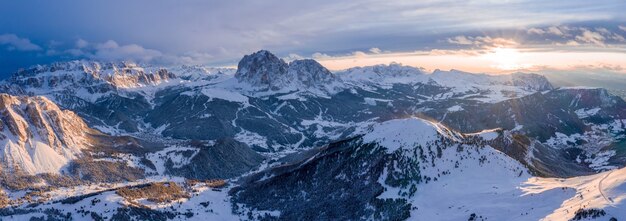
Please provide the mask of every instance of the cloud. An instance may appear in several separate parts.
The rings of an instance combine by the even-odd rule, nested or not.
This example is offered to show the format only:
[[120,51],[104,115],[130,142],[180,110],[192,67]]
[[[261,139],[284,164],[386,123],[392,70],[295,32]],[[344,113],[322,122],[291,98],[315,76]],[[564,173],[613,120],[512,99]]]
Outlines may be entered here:
[[619,25],[618,28],[623,31],[626,32],[626,26]]
[[91,54],[90,57],[95,59],[104,60],[131,60],[143,62],[149,62],[158,57],[164,55],[159,51],[151,49],[147,49],[137,44],[119,45],[116,41],[110,40],[103,43],[97,44],[95,53]]
[[72,56],[92,59],[96,60],[111,61],[130,60],[138,62],[152,62],[157,60],[162,61],[175,60],[166,56],[160,51],[152,49],[148,49],[136,44],[119,45],[115,40],[110,40],[100,43],[90,43],[83,39],[78,39],[75,43],[75,48],[71,48],[64,51],[67,54]]
[[625,38],[622,36],[618,34],[614,33],[610,36],[610,39],[612,39],[619,42],[626,42],[626,38]]
[[62,53],[57,53],[53,55],[65,54],[77,59],[90,59],[104,61],[132,61],[144,63],[148,63],[168,65],[181,65],[186,64],[191,65],[206,64],[216,57],[213,54],[199,51],[192,51],[179,54],[170,54],[164,53],[158,50],[146,48],[137,44],[120,44],[116,41],[110,40],[103,42],[97,42],[93,43],[83,39],[79,39],[74,42],[74,47],[62,51]]
[[48,45],[47,43],[48,48],[55,48],[61,46],[63,43],[60,41],[55,40],[52,40],[48,41]]
[[510,47],[515,46],[520,44],[512,39],[498,37],[482,36],[478,36],[474,37],[470,36],[457,36],[452,38],[448,38],[447,41],[448,43],[460,45],[469,45],[475,47],[482,48],[505,47]]
[[283,61],[284,60],[288,62],[292,62],[291,61],[304,59],[304,57],[294,53],[290,53],[287,57],[283,57]]
[[542,35],[546,33],[543,29],[537,28],[531,28],[527,30],[528,35],[529,34],[533,34]]
[[354,51],[347,53],[342,53],[330,55],[325,53],[316,52],[311,55],[311,58],[317,60],[331,60],[341,58],[341,59],[346,58],[358,59],[374,57],[379,56],[385,56],[390,53],[393,53],[389,51],[384,51],[378,48],[374,47],[370,48],[367,52],[356,50],[358,51]]
[[76,57],[85,55],[87,53],[82,50],[77,48],[71,48],[73,49],[69,49],[65,50],[65,53]]
[[559,36],[563,36],[567,34],[564,33],[564,30],[568,30],[568,28],[566,27],[558,27],[552,26],[547,29],[547,33],[551,33],[551,34]]
[[0,35],[0,45],[8,45],[8,49],[10,50],[29,51],[35,51],[42,50],[42,48],[41,47],[37,45],[32,43],[29,39],[25,38],[20,38],[14,34],[2,34],[4,35]]
[[195,65],[200,64],[204,64],[211,60],[215,58],[215,56],[209,53],[201,52],[190,52],[177,56],[169,55],[165,55],[160,58],[156,58],[157,62],[169,64],[193,64]]
[[596,44],[594,45],[604,46],[605,44],[604,42],[605,38],[601,33],[588,30],[589,29],[582,29],[582,34],[575,37],[575,39],[582,42]]
[[448,43],[463,45],[471,45],[475,44],[474,41],[469,39],[468,37],[464,36],[455,36],[457,37],[449,38],[447,40]]
[[368,50],[370,51],[370,52],[375,54],[379,54],[383,51],[380,49],[375,47]]
[[311,57],[314,59],[318,60],[329,59],[330,59],[334,57],[327,54],[318,52],[315,53],[313,53]]
[[88,46],[89,44],[90,43],[83,39],[78,39],[75,44],[76,48],[84,48]]
[[558,26],[560,27],[554,26],[549,26],[551,27],[541,28],[531,28],[527,30],[528,35],[529,34],[542,35],[547,35],[564,36],[568,34],[566,34],[569,29],[567,26]]
[[602,27],[596,27],[595,30],[600,33],[605,35],[610,34],[612,33],[607,29]]
[[352,55],[357,58],[364,57],[368,56],[368,54],[362,51],[356,51],[352,52]]
[[616,32],[620,28],[607,28],[610,26],[599,26],[595,27],[581,26],[578,27],[574,26],[549,26],[551,27],[539,28],[531,28],[526,31],[527,34],[532,35],[539,35],[543,37],[541,39],[533,38],[533,36],[526,36],[532,43],[574,46],[584,45],[585,46],[599,46],[603,48],[612,44],[614,45],[626,42],[626,38]]
[[582,45],[576,41],[572,40],[568,41],[565,43],[565,45],[570,46],[577,46]]

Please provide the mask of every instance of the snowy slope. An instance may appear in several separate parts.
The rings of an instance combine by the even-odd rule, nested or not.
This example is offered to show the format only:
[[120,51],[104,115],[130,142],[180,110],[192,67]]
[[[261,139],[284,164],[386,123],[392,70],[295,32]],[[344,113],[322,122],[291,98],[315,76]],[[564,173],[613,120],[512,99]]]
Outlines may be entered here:
[[545,217],[546,220],[559,220],[565,217],[572,217],[573,213],[580,209],[600,209],[606,212],[606,216],[598,220],[606,220],[611,217],[620,218],[626,217],[626,212],[623,201],[626,197],[626,168],[622,168],[593,175],[566,179],[544,178],[531,178],[526,181],[521,189],[527,194],[540,194],[557,189],[565,188],[574,190],[575,194],[563,201],[561,205],[550,214]]
[[[486,220],[570,220],[578,209],[603,209],[606,213],[605,219],[612,217],[625,217],[626,215],[620,207],[622,199],[626,198],[626,168],[590,176],[565,179],[531,177],[520,163],[487,145],[483,148],[473,149],[469,146],[463,153],[450,148],[443,150],[442,157],[434,160],[435,168],[423,170],[422,175],[439,177],[436,181],[419,185],[415,197],[397,196],[398,188],[389,188],[378,198],[405,198],[416,208],[410,212],[412,218],[427,220],[466,220],[473,214]],[[437,131],[441,134],[441,126],[422,120],[409,119],[389,121],[377,126],[364,137],[365,142],[374,141],[392,151],[401,148],[419,145],[425,146],[428,140],[433,140]],[[379,182],[384,185],[384,178],[388,171],[384,171]],[[439,176],[438,171],[449,171],[448,175]],[[405,139],[397,139],[396,135]],[[483,137],[493,137],[488,134]],[[480,133],[473,135],[484,136]]]

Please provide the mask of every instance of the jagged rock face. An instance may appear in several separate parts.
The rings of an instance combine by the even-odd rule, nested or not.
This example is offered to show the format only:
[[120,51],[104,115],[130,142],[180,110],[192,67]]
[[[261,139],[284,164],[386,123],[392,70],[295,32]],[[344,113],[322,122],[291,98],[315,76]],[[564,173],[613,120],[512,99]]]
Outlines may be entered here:
[[321,89],[321,91],[328,91],[333,89],[334,83],[342,81],[340,79],[316,61],[311,59],[296,60],[288,64],[274,55],[267,51],[263,50],[244,57],[239,63],[237,71],[235,75],[239,82],[244,82],[256,89],[287,92],[292,91]]
[[515,73],[510,75],[510,82],[506,82],[510,85],[515,86],[520,86],[529,89],[540,91],[550,90],[554,88],[544,75],[525,73]]
[[414,79],[419,78],[425,74],[424,70],[417,68],[403,65],[396,63],[392,63],[388,65],[379,65],[363,67],[357,67],[351,68],[337,74],[345,81],[348,82],[360,84],[369,84],[374,85],[402,83],[398,81],[404,81],[404,83],[409,83],[405,80],[409,78]]
[[268,51],[262,50],[252,54],[244,56],[238,65],[238,68],[235,76],[239,81],[248,83],[254,87],[265,87],[271,90],[278,90],[292,81],[287,74],[288,72],[288,64]]
[[388,65],[378,65],[366,67],[359,67],[351,68],[346,71],[349,73],[366,74],[370,73],[383,77],[409,77],[418,75],[425,74],[422,70],[414,67],[407,66],[397,63],[392,63]]
[[338,80],[336,76],[316,61],[311,59],[305,59],[303,60],[295,60],[289,64],[288,73],[292,78],[297,79],[299,83],[303,86],[308,88],[321,86],[332,83]]
[[[104,87],[99,84],[111,85],[111,87],[120,88],[139,87],[145,85],[155,85],[176,77],[174,74],[169,72],[165,69],[155,69],[153,73],[147,71],[133,62],[105,63],[82,61],[69,61],[71,62],[57,63],[45,66],[38,66],[17,72],[9,81],[13,84],[28,87],[40,88],[42,87],[55,88],[71,86],[94,87]],[[105,92],[106,87],[99,90]]]
[[81,150],[89,146],[89,139],[87,134],[97,134],[98,132],[89,128],[85,122],[73,112],[61,109],[45,97],[18,97],[0,93],[0,107],[2,123],[0,125],[0,140],[2,151],[0,155],[2,166],[26,172],[32,174],[44,172],[56,172],[70,160],[81,154]]
[[110,75],[105,75],[104,79],[117,87],[122,87],[127,88],[138,87],[144,85],[155,85],[171,79],[176,78],[176,75],[167,71],[166,69],[160,69],[155,72],[157,73],[146,73],[142,71],[138,71],[128,68],[118,70],[120,69],[114,69],[117,73]]

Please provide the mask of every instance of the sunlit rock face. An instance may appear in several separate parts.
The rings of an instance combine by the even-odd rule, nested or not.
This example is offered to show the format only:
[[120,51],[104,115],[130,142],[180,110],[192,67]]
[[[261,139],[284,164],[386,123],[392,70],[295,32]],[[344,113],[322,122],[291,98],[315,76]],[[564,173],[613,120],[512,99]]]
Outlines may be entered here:
[[149,85],[155,85],[177,77],[177,76],[163,68],[144,68],[133,62],[107,62],[85,61],[70,61],[68,62],[55,63],[48,65],[40,65],[19,71],[8,80],[14,84],[26,87],[43,87],[54,88],[65,87],[70,85],[77,86],[98,86],[98,84],[107,84],[112,87],[121,88],[126,88],[139,87]]
[[30,174],[45,173],[58,173],[60,169],[70,161],[81,154],[81,150],[90,146],[89,134],[98,134],[98,132],[89,128],[85,122],[73,112],[61,109],[45,97],[25,97],[0,94],[0,109],[1,113],[0,136],[0,149],[1,147],[0,158],[2,166],[11,170],[18,170]]

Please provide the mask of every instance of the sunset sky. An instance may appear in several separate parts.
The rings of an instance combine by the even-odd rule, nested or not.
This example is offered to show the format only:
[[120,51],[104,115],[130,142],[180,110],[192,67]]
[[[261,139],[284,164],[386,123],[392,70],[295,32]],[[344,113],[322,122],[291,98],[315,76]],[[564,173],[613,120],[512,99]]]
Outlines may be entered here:
[[626,4],[624,0],[574,1],[545,1],[523,0],[495,1],[400,1],[375,0],[355,1],[332,0],[310,1],[153,1],[62,1],[3,1],[0,5],[0,77],[4,78],[19,68],[36,64],[78,59],[113,60],[130,60],[158,65],[201,64],[220,66],[234,66],[243,55],[262,49],[268,49],[286,60],[314,58],[330,69],[337,70],[351,67],[395,62],[427,69],[457,69],[472,72],[483,72],[495,74],[522,71],[527,72],[589,74],[612,76],[619,80],[626,79]]

